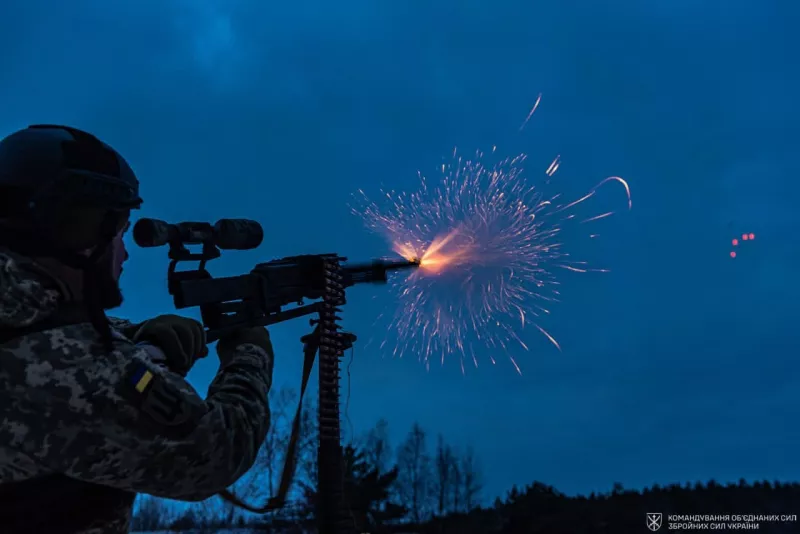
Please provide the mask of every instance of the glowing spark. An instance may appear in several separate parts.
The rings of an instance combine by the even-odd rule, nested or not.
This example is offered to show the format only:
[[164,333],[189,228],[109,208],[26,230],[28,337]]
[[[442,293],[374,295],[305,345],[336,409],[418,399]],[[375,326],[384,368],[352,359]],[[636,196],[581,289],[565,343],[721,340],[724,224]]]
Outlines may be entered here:
[[537,99],[532,108],[525,119],[522,124],[519,128],[519,131],[522,131],[528,123],[541,102],[542,94],[540,93],[537,98]]
[[613,212],[608,212],[586,219],[580,222],[584,223],[593,221],[608,217],[609,216],[613,215]]
[[[557,195],[547,198],[522,178],[522,165],[527,157],[523,153],[490,166],[483,163],[480,150],[471,158],[464,158],[454,149],[452,162],[441,166],[442,177],[433,183],[419,173],[420,188],[414,193],[383,191],[381,205],[371,202],[361,190],[351,210],[363,219],[368,228],[386,237],[396,253],[408,259],[420,259],[420,267],[412,275],[392,279],[400,305],[388,327],[389,336],[394,338],[393,355],[416,354],[428,367],[433,356],[460,355],[461,368],[468,357],[477,367],[479,350],[495,363],[495,353],[508,356],[519,373],[519,367],[511,353],[514,346],[529,349],[520,336],[527,326],[532,325],[560,351],[560,343],[536,321],[549,312],[545,305],[559,300],[559,282],[554,274],[559,269],[580,273],[603,271],[589,268],[585,262],[573,261],[560,240],[564,223],[574,218],[577,206],[592,197],[600,186],[611,181],[622,183],[631,208],[629,185],[620,177],[608,177],[576,201],[564,203]],[[557,168],[561,158],[556,158],[546,172],[550,176]],[[611,216],[611,211],[581,221],[588,222]]]
[[556,347],[561,352],[561,348],[558,342],[546,331],[538,325],[535,325],[537,329],[539,329],[541,333],[545,335]]
[[560,155],[553,160],[553,161],[545,172],[545,173],[548,177],[552,177],[558,169],[560,165]]

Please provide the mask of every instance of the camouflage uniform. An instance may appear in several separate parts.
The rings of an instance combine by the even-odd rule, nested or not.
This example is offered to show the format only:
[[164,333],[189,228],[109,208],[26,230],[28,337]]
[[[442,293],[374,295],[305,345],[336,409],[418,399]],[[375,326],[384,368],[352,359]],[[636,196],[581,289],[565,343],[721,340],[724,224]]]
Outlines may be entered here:
[[[135,492],[185,501],[201,501],[232,484],[251,467],[269,426],[268,394],[272,375],[272,351],[241,343],[221,365],[205,400],[180,376],[151,361],[149,355],[115,330],[113,351],[106,353],[92,325],[83,323],[30,333],[0,345],[0,532],[128,533]],[[0,250],[0,330],[27,328],[54,315],[61,299],[57,283],[33,263],[14,254]],[[116,329],[126,323],[111,321]]]

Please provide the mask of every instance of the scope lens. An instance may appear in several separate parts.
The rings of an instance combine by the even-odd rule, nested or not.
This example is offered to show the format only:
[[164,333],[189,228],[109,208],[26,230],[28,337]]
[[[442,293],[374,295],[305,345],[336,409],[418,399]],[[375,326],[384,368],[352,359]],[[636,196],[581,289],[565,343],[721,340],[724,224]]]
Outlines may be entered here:
[[170,230],[171,225],[161,220],[146,218],[142,218],[134,226],[133,233],[134,242],[139,246],[144,248],[161,246],[167,244],[169,240]]

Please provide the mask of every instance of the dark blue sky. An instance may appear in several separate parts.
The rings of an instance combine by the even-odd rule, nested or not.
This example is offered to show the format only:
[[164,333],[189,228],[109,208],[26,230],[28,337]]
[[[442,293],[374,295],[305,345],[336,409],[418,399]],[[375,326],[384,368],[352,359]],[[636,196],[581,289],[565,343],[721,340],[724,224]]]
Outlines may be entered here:
[[[519,355],[522,377],[505,361],[461,374],[457,364],[427,371],[413,359],[385,359],[361,342],[356,347],[349,415],[358,433],[387,416],[396,440],[416,421],[459,445],[473,444],[483,464],[489,496],[537,479],[570,493],[608,489],[615,480],[629,486],[713,478],[800,479],[797,463],[800,371],[796,304],[798,300],[798,165],[800,71],[796,66],[798,8],[779,1],[572,2],[370,1],[226,2],[155,0],[133,2],[28,0],[0,7],[0,133],[38,122],[68,123],[96,133],[124,153],[140,177],[145,203],[142,215],[177,221],[245,217],[261,221],[268,233],[259,251],[226,255],[214,272],[229,275],[264,260],[300,253],[338,252],[357,260],[388,254],[388,246],[348,213],[346,202],[357,187],[374,192],[381,183],[403,190],[416,186],[416,170],[431,171],[454,146],[528,152],[532,177],[538,177],[557,153],[563,155],[559,179],[567,196],[576,197],[610,174],[627,178],[634,193],[634,211],[604,223],[603,240],[590,250],[574,250],[613,271],[609,274],[563,276],[563,301],[544,325],[562,342],[563,354],[530,331],[531,353]],[[171,310],[165,287],[165,250],[133,251],[124,282],[127,300],[122,314],[137,319]],[[304,320],[271,329],[277,353],[275,383],[297,386],[301,367],[299,336],[307,329]],[[371,334],[373,316],[391,303],[384,290],[356,289],[346,310],[347,325],[365,341]],[[735,260],[728,258],[730,238],[743,231],[755,232],[758,239]],[[203,393],[217,365],[211,357],[192,372],[190,380]],[[523,135],[516,130],[540,91],[542,104]],[[618,198],[608,194],[597,201],[617,206]]]

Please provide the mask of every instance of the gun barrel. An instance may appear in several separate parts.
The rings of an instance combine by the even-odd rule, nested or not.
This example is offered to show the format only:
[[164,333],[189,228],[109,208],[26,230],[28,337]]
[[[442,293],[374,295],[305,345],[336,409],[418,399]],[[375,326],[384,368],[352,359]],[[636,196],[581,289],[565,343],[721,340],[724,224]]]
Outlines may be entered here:
[[368,263],[349,265],[344,268],[347,285],[352,285],[360,283],[383,283],[387,281],[389,271],[417,268],[421,263],[417,260],[387,260],[379,259]]
[[420,260],[416,259],[411,260],[407,260],[379,260],[384,267],[388,271],[405,269],[418,268],[420,265]]

